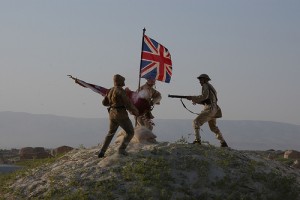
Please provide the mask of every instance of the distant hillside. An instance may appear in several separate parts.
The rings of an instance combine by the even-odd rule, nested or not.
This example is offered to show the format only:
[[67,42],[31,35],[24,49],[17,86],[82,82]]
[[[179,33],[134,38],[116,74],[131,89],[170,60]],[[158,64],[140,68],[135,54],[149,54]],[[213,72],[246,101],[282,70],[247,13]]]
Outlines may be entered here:
[[6,147],[7,148],[18,148],[28,146],[36,147],[37,146],[41,146],[49,148],[53,148],[64,145],[76,147],[81,146],[79,145],[90,146],[95,145],[100,142],[107,129],[108,119],[93,119],[65,117],[52,115],[39,115],[26,113],[8,112],[0,112],[0,148]]
[[[108,119],[87,118],[76,118],[51,115],[40,115],[24,113],[10,112],[0,112],[0,148],[18,148],[28,146],[41,146],[49,148],[54,148],[59,146],[66,145],[74,147],[78,147],[82,145],[86,147],[94,146],[103,141],[108,129]],[[261,121],[252,121],[242,120],[238,121],[224,120],[219,120],[218,125],[229,145],[235,149],[266,150],[270,149],[281,150],[291,149],[300,150],[300,126],[291,124],[275,122]],[[182,137],[191,142],[194,138],[192,124],[192,119],[155,119],[155,123],[154,132],[157,136],[157,141],[167,141],[172,142],[177,141]],[[212,132],[209,130],[207,125],[205,125],[201,134],[203,139],[214,145],[219,145]]]
[[105,200],[116,199],[122,200],[159,199],[167,200],[182,199],[192,199],[214,200],[218,199],[239,200],[243,199],[248,200],[268,199],[277,200],[300,200],[300,171],[280,162],[265,158],[270,154],[276,154],[277,152],[242,151],[205,145],[193,145],[185,143],[165,143],[147,145],[132,143],[128,146],[129,156],[116,155],[117,145],[111,145],[103,159],[97,157],[98,148],[75,149],[54,161],[50,162],[44,161],[42,166],[22,172],[1,184],[0,194],[3,199],[97,199]]
[[[236,120],[218,120],[218,126],[227,142],[233,149],[264,150],[273,149],[278,150],[295,149],[300,150],[300,126],[286,123],[266,121],[237,120]],[[194,137],[192,125],[192,120],[182,119],[183,120],[167,119],[162,119],[157,122],[156,132],[160,134],[160,138],[163,140],[175,141],[182,136],[192,141]],[[218,141],[215,139],[215,135],[210,131],[208,126],[206,123],[201,130],[202,140],[206,140],[215,145],[219,145]]]

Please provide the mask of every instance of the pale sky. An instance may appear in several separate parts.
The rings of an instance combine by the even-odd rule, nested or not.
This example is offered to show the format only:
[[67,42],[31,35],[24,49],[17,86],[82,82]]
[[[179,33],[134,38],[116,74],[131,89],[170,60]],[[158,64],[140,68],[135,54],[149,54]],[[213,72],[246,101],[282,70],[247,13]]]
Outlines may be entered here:
[[[101,103],[102,97],[91,91],[75,84],[67,75],[70,74],[85,81],[109,88],[113,85],[112,78],[114,74],[122,74],[126,79],[126,86],[133,90],[137,90],[142,36],[142,29],[146,27],[146,34],[169,49],[173,63],[173,74],[170,84],[157,82],[157,88],[163,95],[161,105],[154,108],[154,116],[158,119],[192,119],[196,117],[184,109],[178,99],[169,99],[167,94],[190,95],[200,95],[201,87],[196,77],[204,72],[210,76],[219,96],[219,104],[223,111],[223,120],[260,120],[284,122],[300,125],[299,87],[300,83],[300,0],[209,0],[205,1],[197,0],[109,0],[103,1],[97,0],[0,0],[0,65],[1,69],[0,82],[0,111],[26,112],[36,114],[52,114],[56,115],[89,118],[107,118],[107,109]],[[188,108],[199,113],[202,106],[193,106],[189,101],[185,101]]]

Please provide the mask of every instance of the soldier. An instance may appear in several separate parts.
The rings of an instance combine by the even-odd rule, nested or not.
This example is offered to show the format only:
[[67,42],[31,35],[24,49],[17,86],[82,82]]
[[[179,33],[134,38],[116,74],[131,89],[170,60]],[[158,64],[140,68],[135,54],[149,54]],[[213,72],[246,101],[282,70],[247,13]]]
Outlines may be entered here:
[[[140,87],[140,91],[146,92],[142,94],[146,97],[146,98],[151,106],[156,105],[154,104],[159,105],[162,98],[160,92],[158,92],[155,88],[154,90],[155,82],[156,82],[155,79],[147,79],[147,81],[145,84]],[[151,121],[154,117],[151,112],[151,109],[144,114],[144,115],[137,117],[137,122],[139,126],[143,126],[147,128],[152,131],[153,129],[153,125],[152,121]]]
[[202,87],[202,94],[198,96],[188,96],[188,98],[187,99],[192,101],[194,105],[197,104],[203,104],[204,108],[201,112],[195,119],[193,122],[193,126],[195,134],[195,139],[192,144],[201,144],[200,129],[200,128],[204,123],[208,122],[211,131],[215,133],[216,134],[216,138],[220,141],[221,145],[221,147],[228,147],[228,146],[222,135],[222,134],[219,129],[216,125],[216,119],[222,117],[222,113],[220,108],[217,104],[218,99],[217,97],[217,93],[215,89],[208,81],[211,81],[210,77],[206,74],[202,74],[196,78],[200,80],[199,81]]
[[125,130],[126,134],[123,140],[119,146],[118,153],[122,155],[127,155],[127,152],[125,150],[130,141],[134,135],[134,131],[132,123],[128,116],[127,109],[132,115],[138,116],[139,113],[136,107],[132,104],[127,96],[123,86],[125,86],[125,78],[118,74],[116,74],[113,78],[114,83],[114,87],[111,88],[108,93],[103,100],[102,103],[104,106],[108,106],[110,124],[108,133],[106,137],[103,145],[98,155],[99,159],[105,156],[104,155],[119,126]]

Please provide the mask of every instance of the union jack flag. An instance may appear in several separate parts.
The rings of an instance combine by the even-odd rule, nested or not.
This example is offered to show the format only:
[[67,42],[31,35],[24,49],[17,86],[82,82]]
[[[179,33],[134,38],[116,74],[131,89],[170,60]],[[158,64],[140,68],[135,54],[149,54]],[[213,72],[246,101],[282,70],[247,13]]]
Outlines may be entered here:
[[151,79],[155,79],[164,82],[169,83],[171,79],[172,73],[172,65],[171,56],[167,48],[157,42],[149,37],[145,35],[144,36],[144,40],[142,47],[142,51],[141,72],[141,76],[142,78]]

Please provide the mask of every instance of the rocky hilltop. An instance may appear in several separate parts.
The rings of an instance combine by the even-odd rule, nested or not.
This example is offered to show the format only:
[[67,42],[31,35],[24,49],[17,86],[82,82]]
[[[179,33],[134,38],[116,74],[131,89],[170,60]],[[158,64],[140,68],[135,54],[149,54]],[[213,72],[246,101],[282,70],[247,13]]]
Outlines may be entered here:
[[5,199],[108,199],[131,199],[206,199],[210,200],[221,199],[237,199],[254,200],[265,199],[280,200],[284,199],[293,200],[300,199],[300,170],[269,158],[276,156],[277,151],[245,151],[216,147],[208,144],[204,145],[197,145],[187,144],[184,140],[173,143],[163,142],[155,144],[130,143],[128,148],[129,156],[121,156],[116,153],[116,144],[112,145],[108,150],[105,158],[101,159],[97,158],[98,147],[74,149],[58,159],[53,163],[46,163],[42,166],[28,170],[7,185],[7,193],[0,196]]

